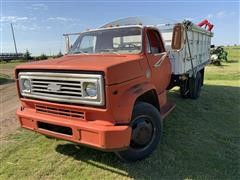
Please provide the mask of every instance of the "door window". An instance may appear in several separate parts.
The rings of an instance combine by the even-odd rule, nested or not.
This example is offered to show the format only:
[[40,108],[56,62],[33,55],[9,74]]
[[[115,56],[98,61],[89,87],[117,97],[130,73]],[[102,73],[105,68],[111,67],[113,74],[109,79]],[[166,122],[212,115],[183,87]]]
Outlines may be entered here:
[[165,51],[161,38],[159,34],[156,30],[148,30],[147,33],[147,37],[148,41],[147,43],[149,42],[149,45],[147,44],[147,49],[148,47],[149,46],[150,46],[150,51],[153,55],[154,54],[165,52]]

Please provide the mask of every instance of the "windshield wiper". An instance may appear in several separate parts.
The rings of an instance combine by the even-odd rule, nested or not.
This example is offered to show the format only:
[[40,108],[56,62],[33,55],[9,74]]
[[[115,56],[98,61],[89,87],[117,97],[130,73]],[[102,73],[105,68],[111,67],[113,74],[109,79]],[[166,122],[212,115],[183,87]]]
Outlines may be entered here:
[[71,52],[69,53],[76,54],[81,53],[85,55],[87,55],[89,54],[81,50],[77,50],[79,51]]
[[107,52],[107,53],[111,53],[115,54],[120,55],[120,54],[116,52],[111,49],[103,49],[98,52],[102,53]]
[[114,51],[110,51],[109,53],[111,53],[115,54],[120,55],[120,54]]

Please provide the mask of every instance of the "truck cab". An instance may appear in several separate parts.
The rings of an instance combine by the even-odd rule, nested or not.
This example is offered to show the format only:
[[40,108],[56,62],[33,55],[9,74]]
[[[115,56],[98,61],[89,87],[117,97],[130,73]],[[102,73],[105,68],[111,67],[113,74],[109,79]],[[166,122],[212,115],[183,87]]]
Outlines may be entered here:
[[[70,141],[102,150],[115,152],[122,159],[128,161],[135,161],[146,157],[156,148],[162,136],[162,121],[166,116],[174,107],[173,103],[168,102],[167,97],[167,90],[176,84],[176,75],[173,75],[172,64],[170,57],[161,33],[159,29],[153,26],[145,26],[140,24],[120,25],[112,23],[100,28],[86,31],[81,33],[77,33],[78,37],[72,45],[67,40],[67,46],[68,52],[64,57],[29,63],[18,66],[15,70],[16,79],[21,105],[17,112],[18,118],[22,127],[45,135]],[[180,39],[175,34],[173,38]],[[182,42],[173,41],[181,45]]]

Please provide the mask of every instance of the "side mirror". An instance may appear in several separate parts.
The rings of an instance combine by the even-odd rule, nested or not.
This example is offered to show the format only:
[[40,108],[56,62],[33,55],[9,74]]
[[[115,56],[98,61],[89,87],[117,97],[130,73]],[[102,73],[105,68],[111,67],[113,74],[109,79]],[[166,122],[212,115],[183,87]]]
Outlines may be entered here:
[[174,50],[178,50],[182,49],[183,45],[183,38],[184,40],[183,36],[184,37],[183,33],[184,31],[184,26],[183,28],[182,24],[179,23],[175,25],[173,29],[173,33],[172,38],[171,48]]

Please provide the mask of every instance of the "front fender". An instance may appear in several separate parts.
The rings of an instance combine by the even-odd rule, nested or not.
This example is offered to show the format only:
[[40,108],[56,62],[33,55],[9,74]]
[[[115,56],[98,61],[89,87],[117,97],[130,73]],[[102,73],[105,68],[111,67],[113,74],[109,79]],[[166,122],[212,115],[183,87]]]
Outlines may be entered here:
[[[139,80],[134,80],[134,82],[128,82],[127,84],[123,83],[121,86],[123,87],[116,87],[112,89],[121,89],[118,92],[117,98],[113,98],[114,101],[112,101],[113,105],[111,109],[112,109],[112,113],[117,124],[125,124],[130,122],[131,120],[133,108],[137,98],[146,92],[150,90],[155,90],[155,86],[146,81],[144,83],[143,79],[137,79]],[[116,93],[117,90],[115,90]]]

